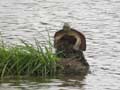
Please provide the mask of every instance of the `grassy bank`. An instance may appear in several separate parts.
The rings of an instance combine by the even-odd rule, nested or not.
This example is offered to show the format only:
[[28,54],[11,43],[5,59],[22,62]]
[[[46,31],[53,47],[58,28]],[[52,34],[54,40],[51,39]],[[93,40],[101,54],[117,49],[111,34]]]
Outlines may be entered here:
[[0,74],[1,78],[5,77],[6,76],[17,75],[19,76],[24,75],[33,76],[31,75],[40,76],[50,76],[55,75],[56,71],[56,62],[58,59],[53,53],[51,50],[50,45],[47,45],[50,47],[45,46],[41,46],[37,40],[35,40],[36,43],[34,47],[32,44],[24,42],[25,41],[21,40],[23,44],[24,45],[16,45],[10,46],[6,46],[6,44],[4,44],[2,40],[0,43]]

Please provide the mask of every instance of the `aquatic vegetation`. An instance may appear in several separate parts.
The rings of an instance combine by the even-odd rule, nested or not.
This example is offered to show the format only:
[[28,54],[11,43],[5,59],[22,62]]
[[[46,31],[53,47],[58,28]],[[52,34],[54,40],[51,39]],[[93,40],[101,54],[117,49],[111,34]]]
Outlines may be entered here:
[[1,41],[0,44],[0,74],[1,78],[6,77],[4,76],[9,76],[13,75],[11,76],[17,75],[19,76],[24,75],[33,76],[31,75],[40,76],[52,76],[56,74],[56,61],[58,61],[58,59],[56,55],[52,52],[52,48],[50,40],[49,43],[50,44],[43,46],[38,42],[40,41],[35,40],[35,45],[33,45],[29,43],[22,40],[21,41],[23,45],[16,45],[10,46],[3,43],[5,42]]

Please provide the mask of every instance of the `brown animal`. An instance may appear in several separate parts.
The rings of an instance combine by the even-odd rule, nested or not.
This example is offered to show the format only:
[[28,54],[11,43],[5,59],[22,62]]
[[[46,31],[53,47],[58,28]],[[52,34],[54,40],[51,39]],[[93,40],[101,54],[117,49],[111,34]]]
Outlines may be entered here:
[[65,23],[62,29],[62,30],[57,31],[54,36],[54,48],[55,46],[57,56],[60,57],[61,60],[58,63],[58,65],[63,66],[58,68],[60,69],[57,71],[60,71],[61,73],[61,71],[66,74],[80,74],[80,73],[82,74],[87,73],[88,69],[89,71],[89,65],[86,59],[85,59],[83,51],[87,50],[86,49],[86,39],[84,35],[80,32],[74,29],[70,28],[70,26],[66,23]]
[[[65,23],[62,30],[59,30],[59,31],[55,33],[54,38],[54,46],[57,50],[60,45],[59,44],[63,42],[64,42],[65,45],[65,42],[69,44],[67,45],[74,45],[70,47],[72,48],[70,49],[77,50],[75,51],[80,50],[85,51],[86,49],[86,39],[84,35],[80,32],[74,29],[70,28],[70,26],[66,23]],[[63,46],[65,47],[64,44]]]

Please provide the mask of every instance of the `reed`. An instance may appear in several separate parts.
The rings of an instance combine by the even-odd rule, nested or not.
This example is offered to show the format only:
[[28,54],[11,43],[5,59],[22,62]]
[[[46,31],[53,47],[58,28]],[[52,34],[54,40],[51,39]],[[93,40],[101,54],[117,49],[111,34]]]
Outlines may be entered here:
[[0,74],[1,78],[5,77],[6,76],[20,76],[24,75],[27,76],[25,75],[32,76],[32,75],[39,76],[51,76],[55,75],[57,70],[56,69],[57,66],[56,63],[59,59],[57,57],[52,51],[52,46],[50,45],[52,45],[50,41],[49,41],[48,45],[42,46],[39,41],[35,40],[35,45],[33,45],[29,43],[22,40],[21,39],[22,45],[17,45],[9,46],[9,45],[7,46],[2,40],[0,43]]

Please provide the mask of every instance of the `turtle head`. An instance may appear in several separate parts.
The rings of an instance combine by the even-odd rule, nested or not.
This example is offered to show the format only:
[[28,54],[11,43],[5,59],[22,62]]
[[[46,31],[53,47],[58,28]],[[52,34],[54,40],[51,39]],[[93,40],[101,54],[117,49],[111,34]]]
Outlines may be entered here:
[[64,23],[63,28],[63,30],[67,32],[71,30],[70,25],[68,23]]

